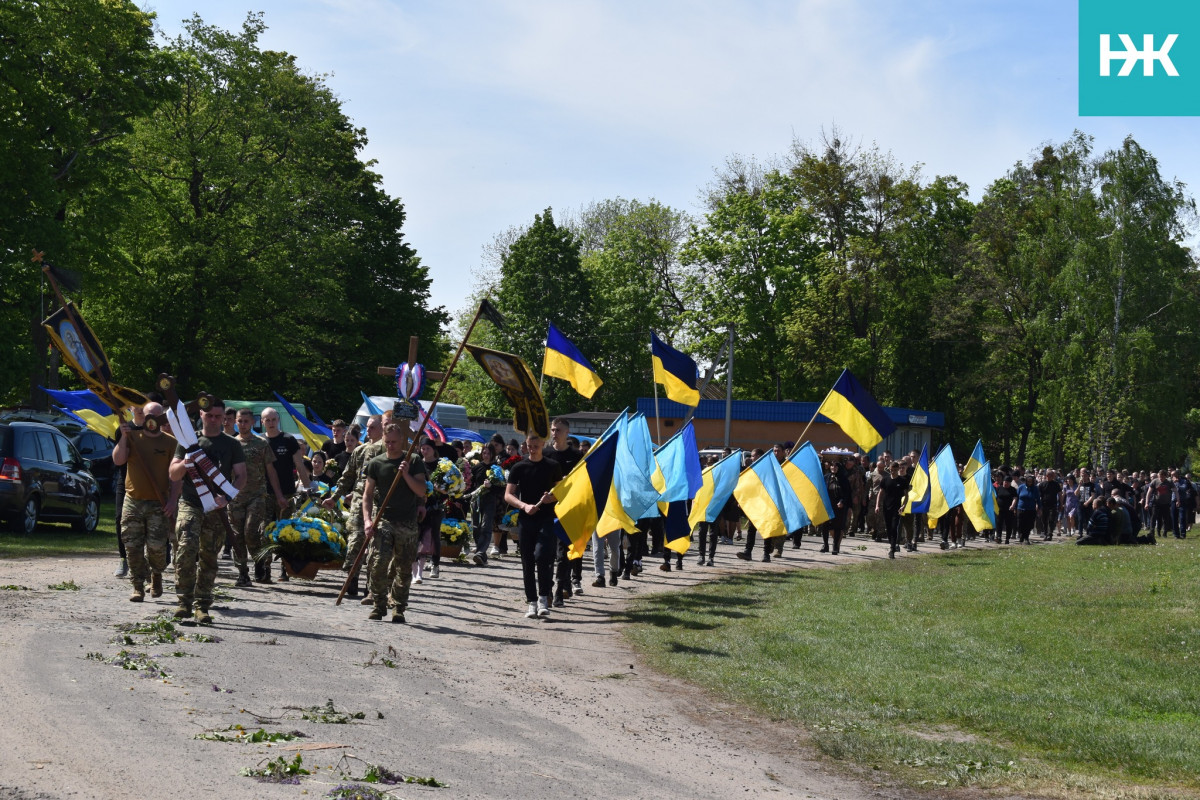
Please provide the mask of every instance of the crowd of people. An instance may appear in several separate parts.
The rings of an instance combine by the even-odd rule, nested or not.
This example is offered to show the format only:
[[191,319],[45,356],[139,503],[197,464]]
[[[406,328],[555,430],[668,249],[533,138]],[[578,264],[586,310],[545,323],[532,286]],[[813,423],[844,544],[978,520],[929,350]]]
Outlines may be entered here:
[[[209,397],[201,414],[196,448],[190,450],[173,441],[160,398],[154,396],[120,431],[113,462],[126,469],[123,498],[118,499],[122,565],[117,575],[130,577],[133,602],[163,595],[163,573],[171,563],[175,569],[176,618],[208,625],[219,556],[234,561],[238,587],[274,583],[271,555],[263,537],[273,522],[313,496],[327,509],[344,508],[346,594],[370,606],[369,619],[404,623],[412,585],[440,577],[442,520],[469,520],[471,538],[466,561],[476,568],[508,555],[513,530],[529,618],[542,618],[584,591],[584,558],[557,531],[553,487],[585,457],[589,441],[570,435],[568,419],[554,419],[547,441],[534,434],[508,440],[498,434],[481,446],[423,438],[408,458],[412,433],[407,422],[392,421],[390,413],[369,417],[364,428],[335,419],[332,438],[314,453],[280,427],[279,412],[267,407],[256,420],[250,409],[226,409],[221,399]],[[822,538],[821,553],[839,554],[845,536],[864,535],[889,544],[889,558],[927,542],[945,549],[962,547],[977,535],[1000,544],[1029,544],[1032,537],[1072,536],[1085,545],[1156,543],[1156,535],[1184,537],[1195,521],[1197,489],[1189,474],[1074,470],[1062,477],[1053,469],[1000,468],[992,471],[996,529],[976,531],[961,506],[933,521],[907,508],[917,451],[896,459],[885,450],[874,463],[865,456],[840,454],[824,459],[824,484],[833,514],[827,521],[762,541],[761,561],[781,556],[787,544],[799,549],[805,535]],[[592,588],[606,588],[638,577],[648,559],[661,558],[660,571],[684,569],[685,555],[667,546],[661,517],[638,519],[635,530],[590,538]],[[700,522],[690,537],[698,545],[697,566],[714,567],[718,545],[733,546],[736,558],[752,561],[758,533],[731,496],[713,523]],[[231,501],[220,495],[206,512],[196,471],[203,458],[238,491]],[[782,464],[792,448],[787,442],[776,444],[770,454]],[[429,480],[449,470],[460,476],[449,482]],[[757,449],[746,456],[748,464],[768,453]],[[289,580],[282,561],[277,580]]]

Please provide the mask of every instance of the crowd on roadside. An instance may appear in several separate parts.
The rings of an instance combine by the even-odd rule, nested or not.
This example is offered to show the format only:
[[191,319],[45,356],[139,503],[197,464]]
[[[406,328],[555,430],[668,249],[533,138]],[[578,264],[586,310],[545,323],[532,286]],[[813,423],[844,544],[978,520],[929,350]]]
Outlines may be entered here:
[[[528,618],[540,618],[584,592],[584,560],[590,548],[591,588],[606,588],[638,577],[648,560],[661,558],[660,570],[684,569],[685,555],[666,546],[662,518],[638,519],[635,530],[593,536],[586,551],[576,553],[556,528],[552,487],[587,454],[588,440],[571,436],[567,419],[554,419],[548,441],[534,435],[508,440],[498,434],[481,445],[423,439],[409,458],[410,426],[391,421],[391,413],[369,417],[364,428],[335,419],[332,439],[313,452],[279,428],[279,412],[267,407],[257,421],[248,409],[228,409],[212,397],[202,414],[199,445],[190,452],[170,439],[169,426],[153,423],[164,416],[161,397],[136,410],[133,423],[123,423],[113,462],[126,466],[134,443],[146,462],[127,470],[117,509],[123,562],[117,574],[130,576],[134,602],[162,595],[162,574],[174,556],[178,618],[211,625],[210,607],[219,552],[236,563],[238,587],[274,583],[271,555],[263,551],[264,533],[275,520],[321,492],[325,508],[344,507],[346,593],[372,608],[368,618],[404,622],[412,585],[441,576],[443,520],[467,520],[472,539],[464,559],[469,567],[482,567],[512,550],[520,557]],[[925,513],[909,513],[907,500],[918,452],[895,459],[886,450],[874,461],[847,453],[824,459],[824,485],[833,513],[829,520],[762,541],[762,561],[781,556],[787,544],[799,549],[805,535],[822,538],[821,552],[839,556],[843,537],[861,535],[889,543],[889,558],[931,542],[943,549],[962,547],[977,536],[1003,545],[1071,535],[1081,544],[1154,544],[1157,535],[1184,537],[1195,521],[1197,489],[1189,474],[1074,470],[1061,476],[1053,469],[998,468],[992,472],[996,529],[977,531],[960,506],[931,522]],[[733,546],[738,559],[752,560],[758,533],[731,496],[714,523],[700,522],[690,539],[698,548],[697,567],[714,567],[718,545]],[[233,500],[205,511],[188,477],[201,450],[238,490]],[[792,447],[779,442],[771,454],[782,464]],[[757,449],[747,456],[750,463],[767,453]],[[217,511],[226,513],[229,525],[217,521]],[[289,580],[283,563],[277,580]]]

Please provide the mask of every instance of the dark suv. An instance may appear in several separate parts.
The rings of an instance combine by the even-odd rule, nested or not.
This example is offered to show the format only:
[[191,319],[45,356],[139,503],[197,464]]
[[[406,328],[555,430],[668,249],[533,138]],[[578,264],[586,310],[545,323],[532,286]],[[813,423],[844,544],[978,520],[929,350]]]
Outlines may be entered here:
[[76,530],[91,532],[97,527],[100,500],[99,485],[87,468],[87,463],[63,433],[50,425],[39,422],[0,422],[0,516],[6,518],[12,528],[20,532],[32,533],[39,519],[58,521],[70,521]]

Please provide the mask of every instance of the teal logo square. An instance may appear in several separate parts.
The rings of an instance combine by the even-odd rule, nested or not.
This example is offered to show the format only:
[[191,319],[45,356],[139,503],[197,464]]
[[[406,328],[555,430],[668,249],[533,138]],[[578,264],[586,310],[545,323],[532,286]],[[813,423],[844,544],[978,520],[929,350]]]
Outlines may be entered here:
[[1079,0],[1079,115],[1084,116],[1200,116],[1200,3],[1193,0]]

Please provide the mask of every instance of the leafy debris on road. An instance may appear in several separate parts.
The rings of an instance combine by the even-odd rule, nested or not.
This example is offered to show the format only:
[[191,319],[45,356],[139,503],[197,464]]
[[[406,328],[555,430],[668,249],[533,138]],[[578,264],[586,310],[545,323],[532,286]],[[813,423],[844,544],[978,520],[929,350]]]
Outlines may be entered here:
[[302,718],[309,721],[330,724],[348,724],[353,720],[365,719],[365,712],[342,712],[335,709],[332,699],[328,699],[324,706],[313,706],[302,710]]
[[21,585],[10,584],[8,585],[0,586],[0,590],[11,591],[30,591],[30,587],[25,586]]
[[226,742],[253,743],[293,741],[306,735],[299,731],[284,732],[280,731],[267,731],[261,728],[253,732],[246,730],[242,725],[233,725],[222,729],[206,731],[192,738],[203,740]]
[[95,660],[127,670],[142,671],[147,677],[160,678],[167,678],[171,676],[150,656],[145,653],[125,650],[121,650],[118,654],[106,659],[103,654],[98,652],[91,652],[86,655],[87,660]]
[[252,777],[261,782],[267,782],[285,784],[300,784],[299,776],[308,775],[312,773],[303,767],[302,756],[298,753],[290,761],[284,756],[280,756],[274,759],[260,761],[258,766],[251,768],[243,768],[239,774],[246,777]]
[[75,583],[73,579],[70,579],[61,583],[48,586],[48,589],[63,591],[79,591],[81,587]]
[[[344,754],[334,768],[342,774],[348,780],[387,785],[413,784],[437,788],[445,787],[447,785],[432,777],[405,775],[383,766],[371,763],[352,755]],[[351,761],[359,762],[365,766],[364,774],[360,777],[354,777]],[[369,798],[376,795],[364,795]],[[346,795],[351,798],[355,795]]]
[[191,634],[180,631],[176,626],[171,616],[161,615],[151,620],[135,623],[124,623],[114,626],[121,633],[115,638],[114,643],[128,645],[137,645],[175,643],[181,641],[203,643],[219,643],[220,638],[209,634],[197,633]]

